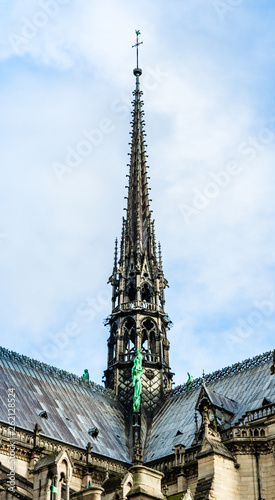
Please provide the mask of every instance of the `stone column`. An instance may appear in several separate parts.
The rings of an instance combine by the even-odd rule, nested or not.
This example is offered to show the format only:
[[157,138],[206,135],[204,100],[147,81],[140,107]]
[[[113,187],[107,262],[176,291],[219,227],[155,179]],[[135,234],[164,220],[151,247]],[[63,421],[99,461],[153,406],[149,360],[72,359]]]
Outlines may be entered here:
[[164,475],[160,472],[153,469],[148,468],[142,465],[134,465],[129,471],[133,476],[133,485],[127,495],[127,498],[135,500],[148,500],[153,498],[157,500],[164,500],[165,498],[161,491],[161,480]]
[[96,486],[91,486],[80,491],[72,494],[70,498],[73,500],[101,500],[101,497],[104,491],[104,489],[100,487]]
[[136,290],[137,292],[136,299],[139,303],[141,300],[141,296],[140,279],[140,273],[137,273],[136,278]]

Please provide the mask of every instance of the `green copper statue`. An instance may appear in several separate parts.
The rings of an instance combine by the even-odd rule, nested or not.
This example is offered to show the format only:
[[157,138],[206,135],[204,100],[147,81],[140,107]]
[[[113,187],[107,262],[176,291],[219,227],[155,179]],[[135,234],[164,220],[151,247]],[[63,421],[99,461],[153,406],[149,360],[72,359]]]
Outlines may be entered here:
[[191,373],[187,372],[188,376],[188,380],[186,385],[186,389],[189,390],[191,390],[193,385],[193,376],[189,374]]
[[82,381],[85,383],[83,384],[88,384],[89,380],[89,373],[87,368],[86,370],[85,368],[84,373],[82,376]]
[[132,377],[134,389],[133,407],[133,411],[139,411],[140,407],[141,399],[142,384],[141,383],[141,376],[144,370],[144,368],[142,368],[142,362],[143,356],[142,358],[141,350],[137,350],[137,354],[134,360],[134,363],[132,369]]

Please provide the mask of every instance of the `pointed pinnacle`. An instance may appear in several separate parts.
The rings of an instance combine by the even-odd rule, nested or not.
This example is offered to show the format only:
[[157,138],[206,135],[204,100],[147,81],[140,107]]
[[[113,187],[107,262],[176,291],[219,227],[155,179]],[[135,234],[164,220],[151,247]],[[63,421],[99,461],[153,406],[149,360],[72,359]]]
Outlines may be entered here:
[[162,261],[161,245],[159,242],[158,246],[159,252],[159,265],[161,272],[163,272]]
[[122,264],[124,262],[125,256],[125,220],[123,216],[122,221],[122,231],[121,236],[120,253],[120,263]]
[[156,259],[157,253],[156,247],[156,243],[155,226],[155,220],[153,220],[151,224],[152,224],[152,229],[153,245],[153,253]]
[[117,270],[118,256],[118,240],[116,237],[115,241],[115,245],[114,260],[114,272],[118,271]]

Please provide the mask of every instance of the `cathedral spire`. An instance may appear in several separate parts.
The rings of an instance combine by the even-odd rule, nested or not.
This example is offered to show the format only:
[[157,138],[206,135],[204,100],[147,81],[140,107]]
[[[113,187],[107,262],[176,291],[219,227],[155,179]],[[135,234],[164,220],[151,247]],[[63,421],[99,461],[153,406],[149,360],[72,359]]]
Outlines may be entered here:
[[138,40],[139,31],[136,31],[137,37],[137,43],[132,47],[137,47],[137,66],[133,71],[136,78],[136,86],[133,94],[134,98],[133,102],[131,139],[130,164],[128,191],[127,216],[127,235],[133,248],[134,256],[138,257],[144,254],[151,234],[150,212],[148,186],[146,156],[146,149],[144,128],[142,92],[140,89],[140,77],[143,71],[138,66],[138,48],[141,43]]
[[172,375],[169,365],[169,342],[166,335],[170,322],[164,310],[164,290],[167,284],[163,274],[161,253],[157,248],[154,221],[151,216],[147,170],[147,159],[144,126],[144,114],[140,79],[142,71],[138,64],[138,49],[141,43],[138,38],[140,32],[136,32],[137,38],[137,66],[133,71],[135,78],[135,86],[132,112],[130,153],[126,215],[123,219],[119,259],[117,255],[117,243],[115,249],[115,261],[112,275],[110,279],[113,288],[112,303],[112,312],[108,319],[110,326],[110,336],[108,340],[108,367],[105,372],[106,386],[114,389],[129,415],[133,412],[133,387],[131,377],[131,371],[137,351],[141,353],[144,369],[141,382],[142,389],[140,411],[133,413],[136,419],[133,423],[135,433],[134,442],[139,444],[134,456],[140,456],[141,439],[139,434],[140,418],[143,412],[151,414],[159,403],[167,390],[172,390]]

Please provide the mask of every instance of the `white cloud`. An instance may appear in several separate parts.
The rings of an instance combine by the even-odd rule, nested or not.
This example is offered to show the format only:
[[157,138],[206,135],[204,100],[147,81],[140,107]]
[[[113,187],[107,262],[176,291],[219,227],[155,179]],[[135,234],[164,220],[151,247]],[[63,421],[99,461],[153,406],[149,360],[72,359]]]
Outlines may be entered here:
[[[68,2],[18,50],[9,41],[9,32],[22,33],[24,19],[32,20],[41,7],[39,2],[6,2],[3,43],[0,49],[3,77],[0,85],[2,97],[2,172],[0,233],[8,236],[0,240],[1,269],[5,282],[1,299],[3,306],[0,317],[3,328],[2,344],[78,373],[91,361],[95,347],[99,354],[93,377],[99,382],[105,365],[107,332],[102,325],[103,318],[109,314],[109,303],[97,301],[112,270],[114,237],[120,235],[127,171],[131,91],[135,85],[132,70],[135,65],[135,55],[131,46],[135,41],[134,30],[140,27],[144,43],[140,50],[142,64],[146,127],[154,214],[156,218],[157,235],[162,242],[164,265],[170,285],[167,295],[167,310],[175,325],[169,335],[171,342],[171,368],[177,375],[177,383],[185,380],[187,370],[199,376],[203,368],[208,371],[239,360],[238,354],[227,348],[228,333],[238,326],[239,318],[247,317],[255,301],[264,299],[273,287],[274,277],[273,237],[274,231],[273,173],[274,141],[270,139],[251,161],[238,147],[270,126],[274,106],[267,43],[274,35],[270,25],[265,37],[261,37],[266,18],[264,10],[255,11],[243,5],[236,9],[221,23],[212,6],[202,1],[187,3],[174,1],[168,5],[163,2],[93,2],[81,0]],[[237,161],[242,173],[231,177],[228,186],[208,201],[207,205],[187,223],[182,214],[182,203],[192,206],[195,188],[203,193],[212,179],[210,173],[223,171],[232,160]],[[102,141],[58,182],[52,166],[54,162],[65,163],[69,148],[75,152],[85,137],[84,130],[98,130],[105,119],[109,120],[112,132],[104,134]],[[67,343],[59,335],[76,316],[79,305],[86,301],[88,296],[97,306],[91,323],[82,322],[79,334]],[[271,348],[271,318],[260,326],[261,347],[257,335],[252,335],[238,347],[241,358]],[[48,344],[58,345],[57,338],[61,344],[51,357],[47,348]],[[257,26],[255,39],[250,46],[250,26]]]

